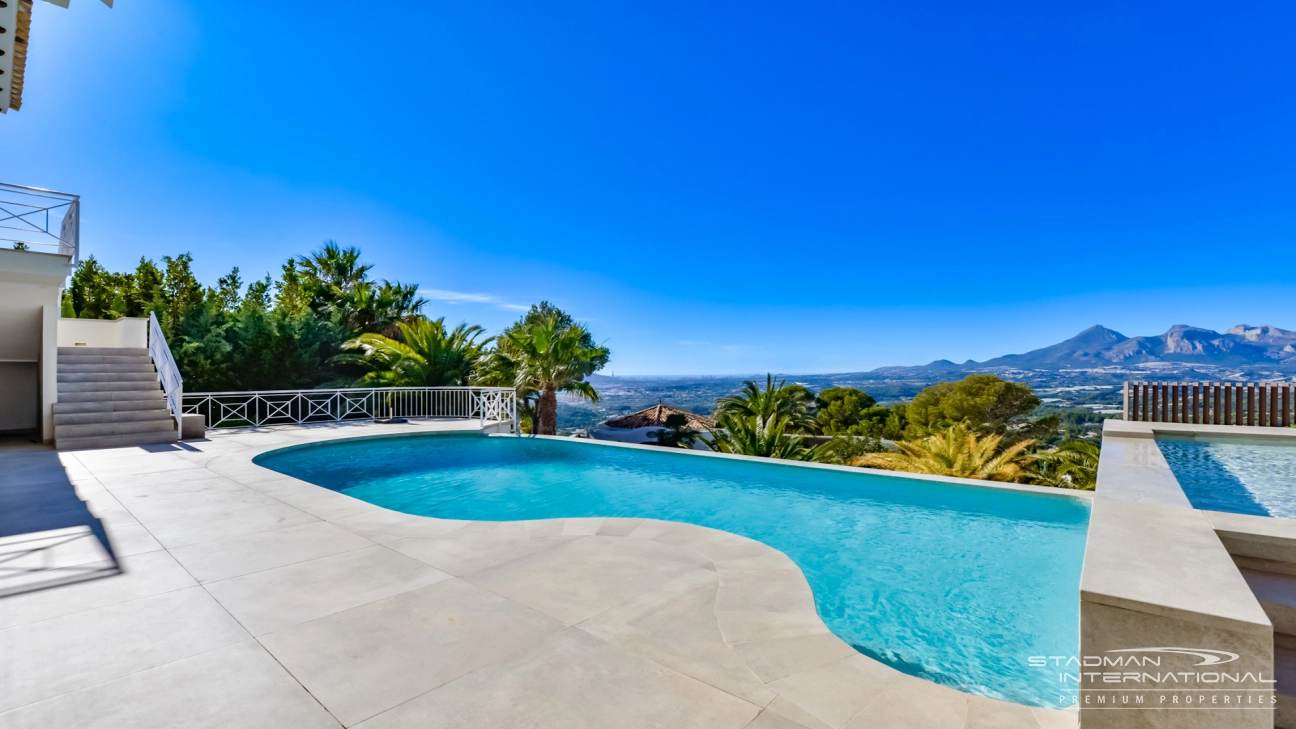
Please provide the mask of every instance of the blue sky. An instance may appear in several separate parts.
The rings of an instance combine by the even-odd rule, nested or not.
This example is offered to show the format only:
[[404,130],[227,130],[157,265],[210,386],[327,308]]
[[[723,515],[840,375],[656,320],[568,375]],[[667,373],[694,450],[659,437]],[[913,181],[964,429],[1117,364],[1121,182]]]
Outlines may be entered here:
[[83,194],[83,248],[112,268],[130,268],[139,257],[189,251],[208,283],[236,264],[251,279],[330,238],[362,248],[378,276],[420,283],[432,300],[428,313],[500,329],[526,304],[546,298],[571,311],[612,348],[615,374],[829,372],[948,359],[982,359],[1050,344],[1099,322],[1130,335],[1159,333],[1179,322],[1220,329],[1241,322],[1296,328],[1296,268],[1291,264],[1296,223],[1296,57],[1290,53],[1293,4],[944,2],[774,3],[424,3],[260,2],[232,13],[230,4],[181,0],[119,0],[115,9],[79,0],[68,10],[36,3],[23,110],[0,118],[0,180]]

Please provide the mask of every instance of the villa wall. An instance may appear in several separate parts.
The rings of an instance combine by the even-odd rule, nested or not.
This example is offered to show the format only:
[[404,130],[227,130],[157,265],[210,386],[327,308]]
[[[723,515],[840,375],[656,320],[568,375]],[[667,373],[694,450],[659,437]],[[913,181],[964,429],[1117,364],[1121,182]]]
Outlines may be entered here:
[[4,399],[23,403],[34,397],[39,403],[40,432],[43,442],[53,442],[53,426],[52,407],[57,398],[57,325],[59,320],[62,288],[68,274],[69,257],[47,253],[0,249],[0,362],[21,363],[39,372],[34,393],[31,378],[19,377],[16,381],[0,378],[0,390],[5,390]]
[[78,346],[112,348],[147,348],[148,318],[124,317],[114,320],[80,319],[60,319],[58,323],[57,341],[59,347],[71,347]]

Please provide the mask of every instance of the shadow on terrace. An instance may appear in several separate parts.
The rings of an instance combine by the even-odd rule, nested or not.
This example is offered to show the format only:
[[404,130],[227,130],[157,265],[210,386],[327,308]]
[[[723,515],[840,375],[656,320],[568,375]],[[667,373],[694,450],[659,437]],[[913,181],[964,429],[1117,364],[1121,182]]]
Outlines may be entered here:
[[52,448],[13,437],[0,437],[0,597],[120,574],[121,569],[104,526],[77,494],[72,475]]

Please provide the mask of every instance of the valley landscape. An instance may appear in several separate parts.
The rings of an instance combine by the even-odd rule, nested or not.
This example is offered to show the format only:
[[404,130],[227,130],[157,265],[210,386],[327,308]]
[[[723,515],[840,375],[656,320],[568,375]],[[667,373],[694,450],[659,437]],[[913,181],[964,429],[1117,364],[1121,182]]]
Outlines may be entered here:
[[[1030,385],[1049,408],[1103,416],[1118,415],[1122,400],[1121,385],[1128,380],[1163,381],[1289,380],[1296,376],[1296,332],[1267,325],[1252,326],[1241,324],[1222,332],[1179,324],[1160,335],[1128,337],[1104,326],[1095,326],[1057,344],[1020,354],[1010,354],[981,362],[938,360],[924,365],[880,367],[871,371],[822,374],[774,374],[817,391],[829,387],[853,387],[867,392],[883,404],[907,401],[925,387],[940,381],[960,379],[971,372],[987,372]],[[662,402],[701,414],[711,414],[717,398],[738,390],[744,380],[764,377],[765,372],[742,375],[705,376],[591,376],[590,381],[602,396],[597,403],[564,399],[559,407],[559,426],[565,433],[588,428],[606,420]]]

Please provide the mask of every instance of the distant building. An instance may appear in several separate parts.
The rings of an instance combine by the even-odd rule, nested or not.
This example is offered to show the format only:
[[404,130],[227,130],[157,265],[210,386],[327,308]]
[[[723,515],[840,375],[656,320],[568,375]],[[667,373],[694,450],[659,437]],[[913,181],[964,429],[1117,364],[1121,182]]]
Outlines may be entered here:
[[[634,413],[610,420],[590,430],[590,437],[596,439],[639,444],[656,442],[655,433],[665,427],[665,419],[672,414],[683,414],[688,420],[688,428],[707,434],[716,426],[715,421],[710,418],[667,405],[659,404]],[[707,450],[706,446],[699,441],[695,445],[696,449]]]

